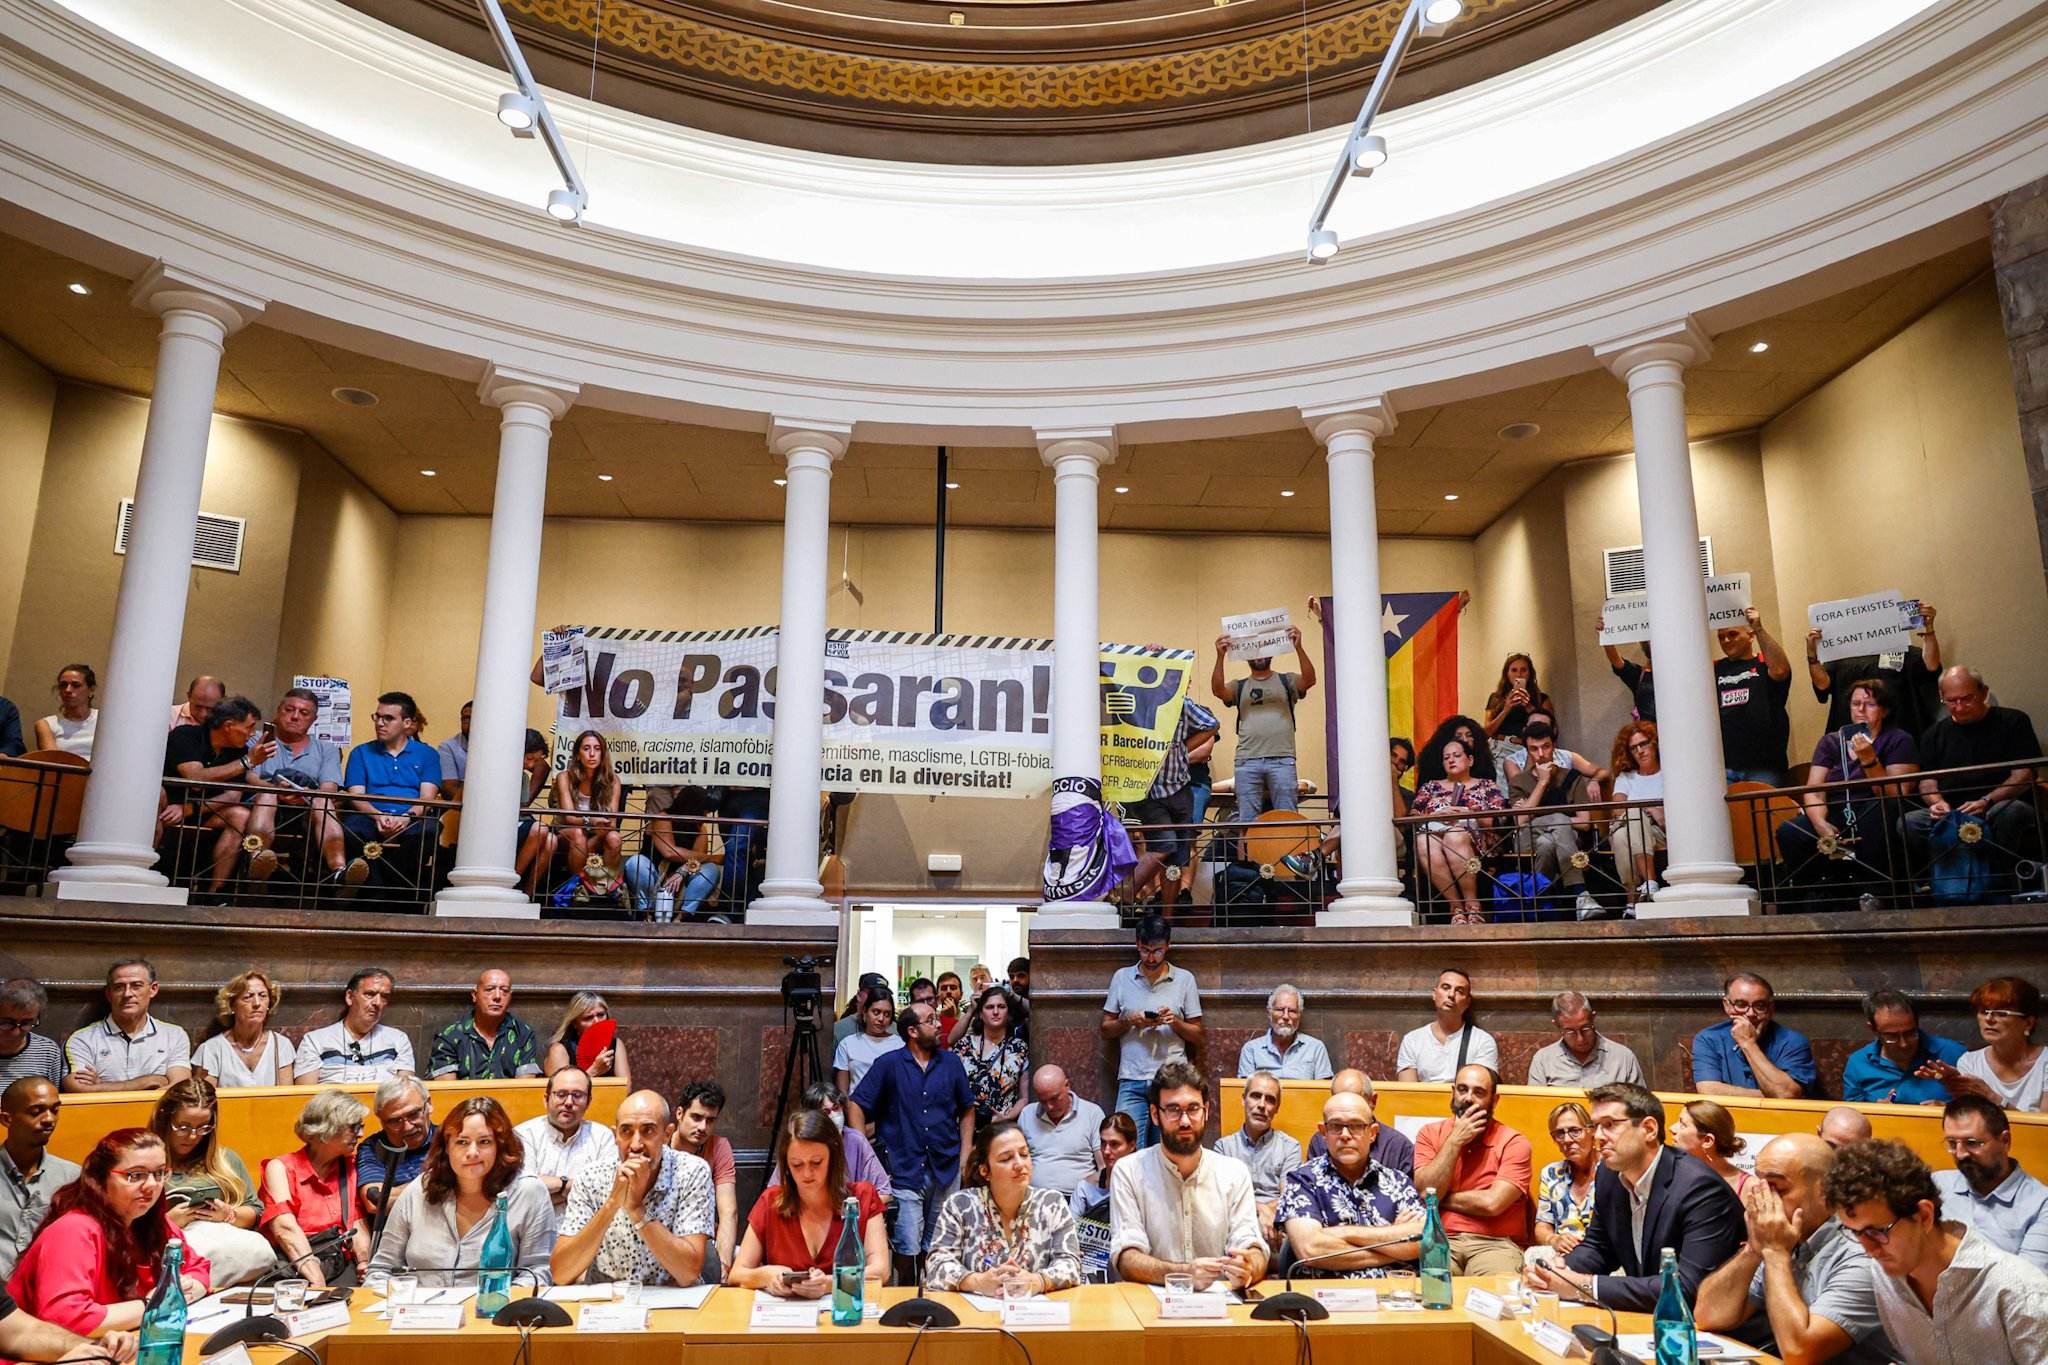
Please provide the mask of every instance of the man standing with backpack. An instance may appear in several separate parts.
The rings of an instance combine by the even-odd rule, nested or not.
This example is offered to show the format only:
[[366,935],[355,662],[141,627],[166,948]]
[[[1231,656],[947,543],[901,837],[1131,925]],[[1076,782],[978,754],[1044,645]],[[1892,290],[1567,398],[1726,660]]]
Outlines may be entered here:
[[1317,673],[1303,645],[1300,628],[1290,626],[1287,632],[1300,664],[1300,672],[1274,673],[1270,657],[1249,660],[1250,675],[1227,683],[1224,666],[1231,643],[1229,636],[1218,637],[1210,686],[1216,700],[1237,710],[1237,741],[1233,764],[1237,821],[1249,822],[1268,809],[1294,810],[1298,800],[1295,742],[1295,705],[1316,685]]

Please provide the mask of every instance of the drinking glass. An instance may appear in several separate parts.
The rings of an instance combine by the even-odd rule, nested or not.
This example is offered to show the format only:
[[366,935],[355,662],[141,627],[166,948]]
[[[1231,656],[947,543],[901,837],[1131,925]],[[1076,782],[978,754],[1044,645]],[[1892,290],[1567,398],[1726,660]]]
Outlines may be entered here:
[[386,1284],[386,1300],[389,1305],[408,1305],[417,1301],[419,1280],[417,1275],[392,1273],[388,1278]]
[[1007,1302],[1020,1301],[1031,1297],[1031,1286],[1029,1278],[1023,1275],[1011,1275],[1003,1278],[1001,1282],[1001,1298]]
[[1174,1295],[1183,1295],[1192,1294],[1195,1289],[1195,1278],[1191,1273],[1181,1272],[1168,1273],[1164,1278],[1164,1283],[1167,1293]]
[[643,1284],[639,1275],[635,1274],[618,1285],[619,1299],[623,1304],[635,1306],[643,1302]]
[[1544,1290],[1531,1290],[1534,1311],[1531,1316],[1529,1325],[1531,1330],[1536,1322],[1548,1322],[1561,1324],[1561,1304],[1559,1292]]
[[309,1282],[301,1277],[277,1280],[273,1286],[273,1310],[278,1314],[296,1313],[304,1309]]

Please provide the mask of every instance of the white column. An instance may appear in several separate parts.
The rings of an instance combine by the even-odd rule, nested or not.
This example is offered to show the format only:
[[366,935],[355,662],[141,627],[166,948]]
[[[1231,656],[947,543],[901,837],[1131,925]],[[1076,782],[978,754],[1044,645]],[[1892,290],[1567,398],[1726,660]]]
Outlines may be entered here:
[[1695,323],[1686,318],[1594,349],[1597,358],[1628,385],[1635,445],[1635,466],[1651,623],[1659,748],[1665,780],[1665,821],[1670,863],[1655,901],[1637,905],[1638,917],[1754,914],[1758,893],[1740,883],[1741,869],[1734,858],[1716,692],[1709,649],[1704,580],[1698,553],[1698,523],[1684,407],[1684,368],[1707,358],[1712,344]]
[[[1053,775],[1057,778],[1084,778],[1100,784],[1101,704],[1098,538],[1098,471],[1117,458],[1116,436],[1111,429],[1075,431],[1041,431],[1036,434],[1042,458],[1054,471],[1055,489],[1054,659],[1052,697]],[[1041,929],[1117,927],[1116,909],[1107,901],[1074,899],[1043,903],[1038,910]]]
[[84,800],[80,837],[68,854],[68,866],[52,872],[58,898],[181,904],[188,897],[153,870],[158,855],[151,843],[164,760],[166,718],[175,689],[213,405],[225,339],[263,311],[263,301],[158,262],[135,283],[133,303],[162,317],[158,355],[96,731],[92,774]]
[[515,863],[518,818],[517,775],[523,763],[551,428],[575,400],[577,385],[490,366],[479,387],[480,400],[501,410],[500,443],[474,692],[474,703],[456,863],[435,903],[436,915],[538,918],[539,907],[518,890]]
[[1335,900],[1317,915],[1319,925],[1411,925],[1416,923],[1415,907],[1400,894],[1388,762],[1389,720],[1374,472],[1374,440],[1393,431],[1396,415],[1390,399],[1380,397],[1301,413],[1325,452],[1329,484],[1335,657],[1329,663],[1335,677],[1342,875]]
[[848,424],[776,418],[768,443],[786,462],[785,521],[766,873],[759,898],[747,906],[746,923],[835,924],[838,910],[823,899],[819,877],[819,799],[821,790],[830,490],[833,464],[846,452],[852,430]]

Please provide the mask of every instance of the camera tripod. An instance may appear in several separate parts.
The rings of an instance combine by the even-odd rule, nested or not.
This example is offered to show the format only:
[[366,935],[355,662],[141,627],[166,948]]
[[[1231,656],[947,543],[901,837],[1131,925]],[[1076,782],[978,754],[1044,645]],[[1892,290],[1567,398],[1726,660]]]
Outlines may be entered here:
[[784,1122],[790,1111],[792,1093],[799,1097],[811,1084],[832,1079],[821,1062],[816,1005],[815,1000],[797,1008],[790,1029],[782,1080],[772,1122],[769,1129],[770,1169],[774,1166],[774,1153],[780,1143]]

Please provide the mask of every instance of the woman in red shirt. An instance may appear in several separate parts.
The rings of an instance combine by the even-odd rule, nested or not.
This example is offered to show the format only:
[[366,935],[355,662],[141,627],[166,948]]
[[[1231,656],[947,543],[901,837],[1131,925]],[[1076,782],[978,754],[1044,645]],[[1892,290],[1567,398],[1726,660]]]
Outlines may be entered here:
[[[32,1316],[86,1336],[137,1329],[142,1322],[145,1302],[155,1286],[166,1244],[184,1237],[168,1218],[162,1198],[169,1165],[161,1137],[144,1128],[124,1128],[106,1135],[85,1160],[79,1180],[57,1191],[40,1229],[18,1263],[7,1288],[20,1307]],[[205,1296],[210,1286],[210,1264],[187,1244],[183,1253],[181,1283],[189,1301]]]
[[845,1160],[839,1127],[821,1110],[801,1110],[786,1119],[778,1158],[782,1182],[765,1190],[749,1214],[746,1233],[725,1281],[728,1285],[765,1291],[779,1297],[817,1299],[831,1291],[833,1258],[843,1229],[843,1206],[847,1197],[857,1200],[865,1260],[865,1281],[878,1288],[889,1274],[890,1258],[882,1204],[869,1183],[845,1180]]
[[368,1260],[368,1229],[353,1216],[355,1159],[369,1107],[341,1089],[330,1087],[309,1098],[293,1129],[305,1146],[264,1163],[262,1178],[263,1211],[258,1224],[283,1257],[315,1288],[354,1284],[356,1268]]

